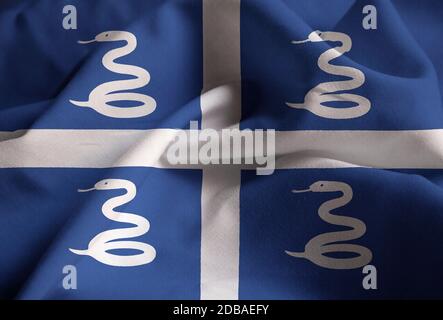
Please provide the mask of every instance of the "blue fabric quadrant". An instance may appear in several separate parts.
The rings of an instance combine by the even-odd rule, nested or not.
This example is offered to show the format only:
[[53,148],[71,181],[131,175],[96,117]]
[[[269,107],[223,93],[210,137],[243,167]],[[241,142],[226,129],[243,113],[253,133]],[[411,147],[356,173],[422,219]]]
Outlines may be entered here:
[[[1,170],[0,196],[2,205],[0,220],[2,226],[0,251],[5,258],[0,260],[0,296],[4,298],[41,299],[200,299],[200,210],[201,172],[192,170],[174,172],[156,169],[138,168],[122,168],[118,169],[7,169]],[[107,200],[125,194],[125,189],[95,191],[80,193],[76,189],[86,189],[94,186],[99,180],[112,178],[129,180],[138,187],[134,200],[114,209],[115,211],[136,214],[148,220],[150,224],[149,231],[138,237],[113,241],[136,241],[148,244],[156,249],[156,257],[151,263],[130,267],[118,267],[104,264],[91,257],[74,254],[69,249],[87,249],[92,238],[103,231],[135,227],[132,223],[112,221],[103,215],[102,206]],[[62,281],[65,276],[62,272],[65,265],[74,265],[77,270],[77,290],[65,290]],[[110,251],[119,255],[128,255],[140,253],[134,250],[119,250]]]
[[[22,129],[137,129],[164,128],[187,128],[190,120],[200,120],[201,116],[199,98],[202,86],[202,10],[200,1],[173,0],[168,2],[156,0],[150,1],[136,0],[125,3],[117,0],[101,0],[92,2],[79,0],[67,1],[42,0],[30,2],[14,1],[0,4],[0,29],[9,31],[1,33],[0,69],[4,76],[0,77],[0,130],[7,131]],[[124,119],[105,116],[90,108],[76,106],[69,101],[88,101],[89,93],[100,85],[115,81],[135,79],[136,74],[120,74],[106,69],[102,62],[103,56],[112,50],[128,45],[124,40],[80,44],[76,41],[91,40],[104,31],[125,31],[133,34],[137,40],[137,46],[133,52],[121,52],[115,63],[130,65],[144,69],[151,75],[149,83],[140,88],[126,89],[127,93],[136,93],[153,98],[156,102],[156,109],[147,116]],[[63,18],[62,9],[67,3],[77,8],[78,30],[63,30],[61,23]],[[138,101],[110,101],[111,106],[125,108],[143,105]]]
[[[425,1],[428,9],[420,15],[413,14],[424,4],[407,1],[371,1],[377,7],[378,25],[377,30],[365,30],[362,26],[362,10],[368,1],[325,1],[321,0],[289,1],[246,0],[242,3],[241,20],[242,76],[243,85],[242,128],[270,128],[280,130],[413,130],[443,128],[442,87],[441,77],[443,72],[440,49],[434,42],[443,36],[441,14],[443,6],[442,1]],[[341,110],[357,105],[351,101],[334,101],[334,94],[354,94],[369,100],[371,104],[369,111],[362,116],[346,119],[332,119],[319,116],[305,109],[290,108],[286,103],[303,104],[307,92],[319,85],[333,82],[328,89],[318,89],[322,94],[329,95],[330,99],[325,105]],[[297,44],[290,43],[306,39],[315,30],[326,32],[343,33],[351,38],[351,50],[326,59],[330,65],[348,67],[347,76],[343,70],[338,71],[341,75],[322,70],[318,65],[320,56],[333,49],[340,50],[344,43],[332,40]],[[355,76],[358,71],[366,76],[363,84],[358,83],[348,75]],[[345,81],[354,81],[355,89],[345,90]]]
[[[240,299],[375,299],[442,298],[441,284],[443,279],[440,271],[443,266],[443,258],[441,254],[443,239],[442,228],[443,196],[443,170],[407,170],[397,171],[356,168],[352,169],[309,169],[279,170],[271,176],[259,177],[251,172],[243,172],[242,177],[241,204],[240,279]],[[369,263],[377,268],[377,290],[365,290],[362,284],[364,276],[361,267],[350,269],[334,269],[314,263],[307,259],[288,255],[285,251],[304,252],[307,242],[316,236],[334,232],[350,231],[351,227],[331,224],[319,217],[320,207],[328,201],[344,196],[340,191],[293,193],[293,189],[302,190],[319,181],[347,183],[352,189],[352,199],[348,204],[334,205],[329,213],[338,217],[351,217],[359,220],[365,224],[366,230],[360,238],[323,244],[353,244],[363,246],[371,251],[372,259]],[[326,254],[337,259],[356,257],[358,252],[337,252]]]

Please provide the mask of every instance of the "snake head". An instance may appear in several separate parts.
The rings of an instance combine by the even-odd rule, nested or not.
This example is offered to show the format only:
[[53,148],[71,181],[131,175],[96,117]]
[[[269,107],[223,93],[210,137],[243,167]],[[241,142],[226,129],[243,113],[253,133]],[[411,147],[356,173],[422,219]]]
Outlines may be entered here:
[[94,185],[94,188],[97,190],[109,190],[121,188],[121,184],[120,184],[118,179],[105,179],[98,182]]
[[128,180],[120,179],[103,179],[95,184],[92,188],[88,189],[79,189],[78,192],[87,192],[97,190],[108,190],[121,189],[125,189],[132,192],[136,193],[136,188],[135,184]]
[[328,181],[318,181],[310,185],[309,190],[313,192],[326,192],[331,191],[330,188],[331,183]]
[[118,186],[116,186],[116,179],[105,179],[98,182],[94,185],[94,187],[87,189],[79,189],[78,192],[87,192],[97,190],[109,190],[118,188]]
[[293,193],[315,192],[326,192],[337,191],[337,189],[336,182],[328,181],[318,181],[310,185],[308,189],[298,190],[292,190]]
[[86,41],[78,41],[79,44],[88,44],[96,42],[109,42],[122,40],[126,40],[126,41],[135,39],[135,38],[131,33],[122,31],[106,31],[97,35],[94,39]]
[[318,30],[311,32],[308,37],[309,38],[304,40],[298,41],[291,41],[292,44],[301,44],[309,42],[321,42],[325,40],[324,38],[325,32],[320,31]]
[[131,33],[123,31],[106,31],[99,34],[95,37],[95,41],[100,42],[104,42],[121,41],[130,39],[135,38]]
[[121,189],[132,190],[136,190],[136,186],[131,181],[122,179],[103,179],[95,184],[94,189],[97,190],[108,190]]
[[352,194],[352,189],[347,183],[336,181],[318,181],[312,184],[311,184],[309,188],[305,190],[293,190],[294,193],[307,192],[341,192],[349,194],[353,195]]
[[321,30],[317,30],[312,32],[311,32],[308,37],[309,41],[314,42],[320,42],[324,41],[323,35],[324,37],[324,32],[320,31]]

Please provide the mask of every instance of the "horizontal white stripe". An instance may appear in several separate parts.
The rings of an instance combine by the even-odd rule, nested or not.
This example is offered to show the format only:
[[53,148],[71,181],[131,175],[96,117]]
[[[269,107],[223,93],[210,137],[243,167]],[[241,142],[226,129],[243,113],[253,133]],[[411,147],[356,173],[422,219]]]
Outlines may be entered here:
[[276,165],[277,169],[292,168],[342,168],[359,166],[364,167],[387,168],[397,169],[404,168],[422,168],[443,169],[443,130],[437,130],[399,131],[288,131],[276,133],[276,147],[277,161]]
[[28,131],[0,132],[0,168],[25,167],[62,167],[85,168],[99,168],[133,166],[168,168],[168,163],[163,161],[163,156],[176,134],[176,130],[165,129],[145,130],[42,130],[37,129]]
[[[166,150],[174,141],[179,130],[171,129],[139,130],[47,130],[33,129],[33,130],[10,132],[0,132],[0,168],[39,167],[55,168],[60,167],[89,168],[128,167],[187,168],[205,168],[201,165],[170,165],[166,158]],[[383,168],[418,168],[443,169],[443,129],[434,130],[404,131],[284,131],[276,132],[276,169],[303,168],[344,168],[357,166]],[[239,166],[243,169],[255,169],[250,166]]]

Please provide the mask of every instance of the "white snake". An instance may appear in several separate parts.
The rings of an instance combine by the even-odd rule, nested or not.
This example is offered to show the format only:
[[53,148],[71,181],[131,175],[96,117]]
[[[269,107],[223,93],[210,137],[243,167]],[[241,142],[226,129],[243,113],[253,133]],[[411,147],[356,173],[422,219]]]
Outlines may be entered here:
[[[322,83],[311,89],[306,95],[303,103],[285,103],[290,107],[298,109],[305,109],[313,113],[318,116],[331,119],[350,119],[360,117],[369,112],[371,105],[370,101],[366,98],[359,95],[347,93],[338,93],[341,92],[356,89],[363,85],[365,81],[365,76],[363,72],[355,68],[344,66],[333,65],[328,62],[351,50],[352,44],[352,40],[348,35],[338,32],[327,32],[315,31],[310,33],[307,40],[299,41],[292,41],[293,44],[299,44],[309,42],[321,42],[326,41],[341,42],[342,45],[328,50],[321,54],[318,60],[318,65],[320,69],[329,74],[350,77],[350,80],[337,81]],[[335,101],[348,102],[353,102],[357,104],[356,106],[339,108],[331,107],[325,105],[322,103]]]
[[[71,103],[80,107],[89,107],[103,115],[114,118],[135,118],[147,116],[153,112],[156,108],[156,101],[151,97],[143,94],[124,92],[126,90],[131,90],[140,88],[146,86],[150,81],[150,75],[148,71],[139,67],[130,65],[115,63],[114,60],[127,55],[134,51],[137,46],[137,39],[132,33],[123,31],[107,31],[96,36],[94,40],[88,41],[79,41],[80,45],[95,42],[126,41],[127,45],[110,51],[104,55],[102,62],[105,68],[115,73],[135,76],[135,78],[126,80],[112,81],[98,86],[89,94],[89,100],[85,102],[70,100]],[[115,107],[108,103],[113,101],[135,101],[143,104],[135,107]]]
[[[109,219],[117,222],[128,223],[136,225],[135,227],[115,229],[102,232],[97,235],[89,242],[88,249],[84,250],[68,249],[72,252],[79,255],[88,255],[100,262],[112,266],[127,267],[143,265],[152,262],[156,256],[156,250],[151,246],[145,243],[134,241],[115,241],[119,239],[127,239],[141,236],[148,232],[150,227],[149,221],[143,217],[135,214],[126,213],[114,211],[114,209],[133,200],[136,195],[136,187],[131,181],[119,179],[107,179],[97,182],[93,188],[84,190],[77,190],[80,192],[86,192],[96,190],[126,189],[126,193],[108,200],[102,205],[102,214]],[[119,255],[108,253],[108,251],[117,249],[129,249],[141,251],[142,253],[134,255]]]
[[[304,252],[296,252],[284,251],[291,256],[301,258],[305,258],[322,267],[332,269],[353,269],[362,267],[370,263],[372,259],[372,252],[367,248],[359,245],[343,243],[336,243],[357,239],[363,236],[366,231],[366,227],[365,223],[358,219],[351,217],[335,215],[331,214],[330,211],[348,204],[352,200],[353,194],[352,189],[347,183],[332,181],[318,181],[310,186],[308,190],[293,190],[294,193],[309,192],[342,192],[342,196],[325,202],[319,207],[318,212],[321,219],[330,224],[348,227],[352,230],[324,233],[313,238],[306,244]],[[348,258],[336,258],[325,255],[334,252],[344,252],[357,254],[357,256]]]

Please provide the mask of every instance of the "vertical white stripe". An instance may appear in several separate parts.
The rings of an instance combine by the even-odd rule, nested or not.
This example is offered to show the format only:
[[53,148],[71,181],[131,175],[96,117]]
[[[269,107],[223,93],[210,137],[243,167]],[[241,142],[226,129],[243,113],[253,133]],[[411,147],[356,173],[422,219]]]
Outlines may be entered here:
[[[240,188],[241,170],[232,167],[222,166],[218,168],[208,168],[203,170],[203,178],[201,203],[202,217],[201,256],[201,299],[238,299],[239,265],[239,222]],[[203,54],[204,86],[201,98],[202,120],[202,129],[207,128],[219,129],[238,126],[241,114],[241,80],[240,57],[240,0],[203,0]]]

